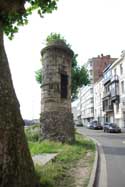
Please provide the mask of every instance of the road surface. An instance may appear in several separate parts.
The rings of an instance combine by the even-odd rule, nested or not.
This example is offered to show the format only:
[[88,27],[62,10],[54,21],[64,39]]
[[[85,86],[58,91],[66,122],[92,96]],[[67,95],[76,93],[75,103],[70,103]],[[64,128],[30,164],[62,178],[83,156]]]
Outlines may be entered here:
[[[119,134],[109,133],[104,133],[103,130],[93,130],[82,127],[81,127],[77,129],[84,134],[89,136],[95,139],[100,143],[104,154],[100,153],[104,156],[103,157],[101,161],[101,170],[99,174],[100,181],[97,183],[100,183],[96,186],[101,187],[125,187],[125,130],[121,131],[123,132]],[[106,174],[103,173],[107,172],[106,173]]]

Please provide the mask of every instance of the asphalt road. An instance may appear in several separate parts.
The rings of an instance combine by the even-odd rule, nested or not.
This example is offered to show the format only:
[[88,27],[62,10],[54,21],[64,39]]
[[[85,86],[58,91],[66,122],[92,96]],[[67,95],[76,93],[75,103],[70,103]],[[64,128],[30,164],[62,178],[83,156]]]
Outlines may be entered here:
[[[121,131],[123,132],[119,134],[109,133],[104,133],[103,130],[92,130],[85,128],[82,127],[78,128],[82,133],[91,137],[97,140],[101,145],[103,152],[104,159],[101,160],[101,169],[100,173],[102,174],[99,174],[100,180],[99,184],[96,186],[100,187],[104,187],[102,186],[109,187],[125,187],[125,130]],[[103,176],[103,173],[106,172],[106,175]]]

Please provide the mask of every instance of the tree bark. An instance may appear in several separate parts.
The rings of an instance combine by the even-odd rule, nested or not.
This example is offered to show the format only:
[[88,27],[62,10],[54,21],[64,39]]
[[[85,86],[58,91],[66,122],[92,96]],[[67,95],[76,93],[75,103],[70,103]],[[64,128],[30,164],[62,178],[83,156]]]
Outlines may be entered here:
[[35,173],[33,163],[28,147],[24,131],[24,122],[21,116],[20,111],[20,107],[14,90],[7,58],[4,47],[3,36],[2,26],[0,23],[0,187],[36,187],[37,185]]
[[20,14],[24,13],[25,11],[25,6],[24,8],[25,2],[27,0],[0,0],[0,13],[3,13],[7,15],[8,14],[16,13],[16,12]]

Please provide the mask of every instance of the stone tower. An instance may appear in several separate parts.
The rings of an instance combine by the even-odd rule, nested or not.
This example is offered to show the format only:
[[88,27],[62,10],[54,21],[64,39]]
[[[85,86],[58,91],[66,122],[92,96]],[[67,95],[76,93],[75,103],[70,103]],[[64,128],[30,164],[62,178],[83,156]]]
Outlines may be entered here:
[[43,137],[47,139],[53,140],[57,140],[63,142],[67,142],[72,143],[74,140],[74,127],[73,116],[71,112],[71,62],[73,55],[73,54],[72,50],[68,48],[66,44],[63,41],[59,40],[58,41],[54,41],[49,44],[48,46],[43,49],[41,53],[42,57],[42,66],[43,64],[42,75],[43,79],[42,83],[41,106],[41,118],[40,116]]

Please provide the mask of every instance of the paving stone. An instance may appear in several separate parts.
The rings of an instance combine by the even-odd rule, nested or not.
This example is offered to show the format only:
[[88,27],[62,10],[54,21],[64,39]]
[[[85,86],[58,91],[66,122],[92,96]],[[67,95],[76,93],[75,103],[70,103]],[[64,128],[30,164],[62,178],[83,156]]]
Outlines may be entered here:
[[57,153],[45,154],[47,153],[43,154],[36,155],[32,157],[34,164],[43,165],[44,165],[50,161],[50,160],[54,159],[57,155]]

